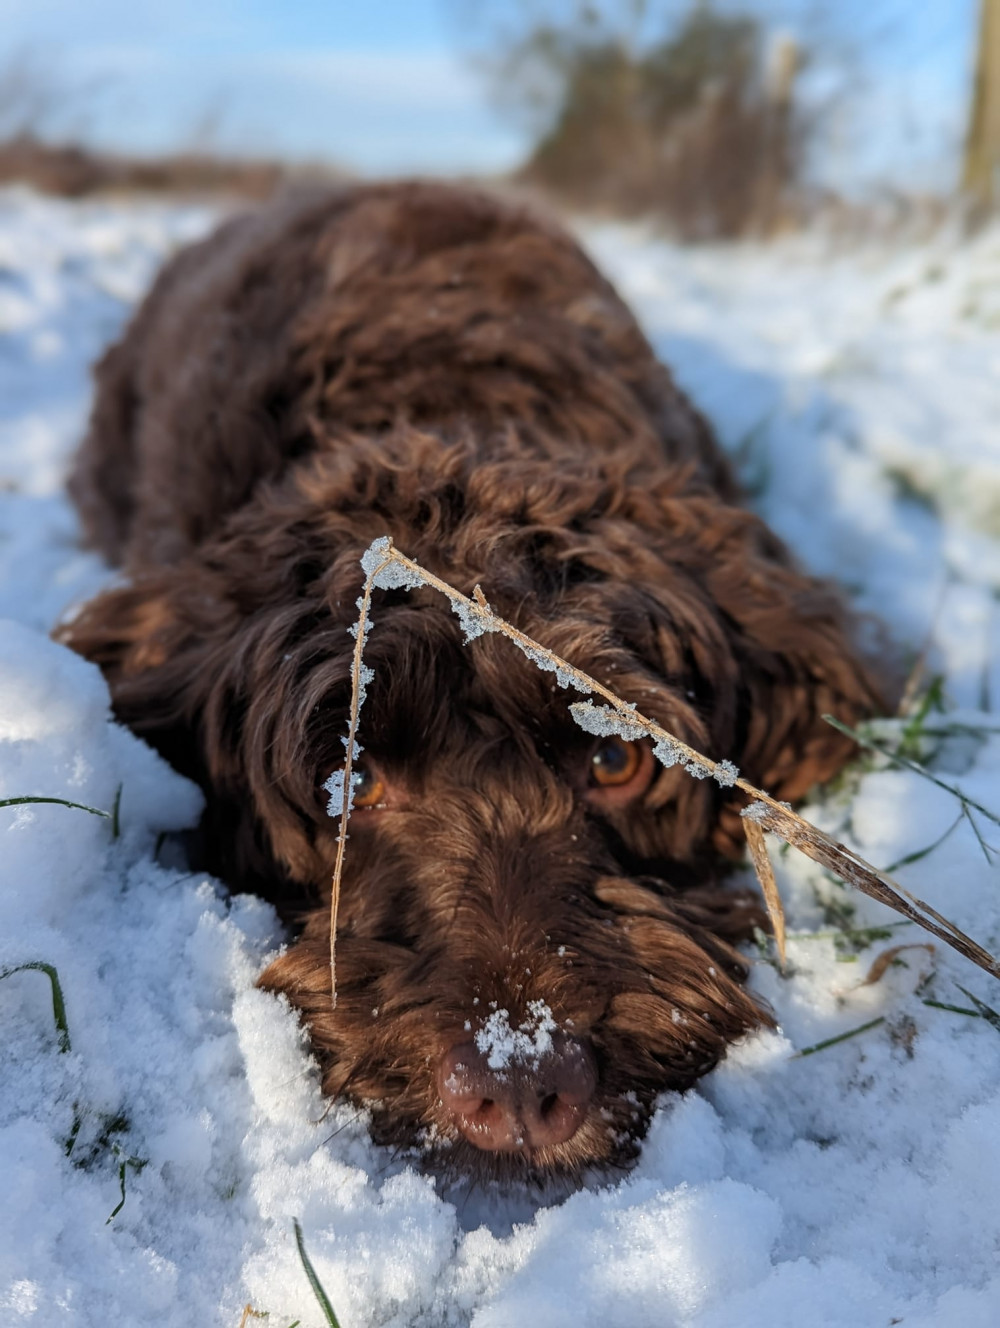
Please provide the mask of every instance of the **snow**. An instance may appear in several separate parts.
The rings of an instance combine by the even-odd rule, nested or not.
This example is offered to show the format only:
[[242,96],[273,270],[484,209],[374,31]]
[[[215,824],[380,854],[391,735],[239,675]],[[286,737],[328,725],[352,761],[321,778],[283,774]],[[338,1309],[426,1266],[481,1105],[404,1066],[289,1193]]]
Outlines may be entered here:
[[[283,936],[270,907],[185,870],[169,836],[197,821],[200,795],[108,717],[107,691],[97,671],[45,638],[57,616],[110,578],[96,559],[79,551],[60,477],[87,410],[86,365],[119,327],[165,253],[210,224],[204,208],[119,202],[66,204],[6,190],[0,198],[0,797],[54,796],[110,812],[121,789],[119,837],[109,819],[50,803],[0,809],[0,972],[37,960],[57,967],[72,1047],[60,1053],[47,977],[35,969],[0,979],[0,1325],[237,1325],[247,1302],[281,1327],[323,1323],[295,1249],[293,1218],[344,1328],[546,1325],[550,1328],[847,1328],[903,1322],[907,1328],[993,1328],[1000,1317],[1000,1036],[961,989],[1000,1009],[997,984],[945,947],[902,950],[879,981],[864,982],[878,953],[926,937],[878,904],[835,884],[817,864],[772,845],[790,931],[784,976],[763,942],[752,982],[777,1013],[781,1030],[749,1039],[690,1095],[663,1100],[633,1172],[593,1181],[561,1203],[440,1197],[430,1179],[369,1143],[363,1112],[322,1101],[306,1041],[287,1005],[252,985]],[[597,227],[586,237],[755,485],[757,504],[814,571],[837,578],[946,682],[947,710],[929,715],[917,748],[968,803],[910,770],[867,756],[804,811],[877,865],[899,864],[898,879],[996,952],[1000,947],[999,828],[972,804],[1000,811],[1000,621],[1000,234],[852,251],[811,235],[766,248],[677,250],[634,228]],[[543,1015],[528,1029],[496,1028],[497,1051],[540,1036]],[[901,725],[887,723],[878,736],[897,745]],[[876,1020],[863,1034],[810,1051]]]
[[537,1063],[542,1056],[552,1050],[552,1034],[557,1031],[557,1025],[547,1004],[539,999],[528,1003],[528,1016],[516,1027],[512,1027],[508,1010],[501,1008],[493,1011],[474,1035],[475,1046],[486,1056],[488,1066],[494,1070],[502,1070],[513,1064]]

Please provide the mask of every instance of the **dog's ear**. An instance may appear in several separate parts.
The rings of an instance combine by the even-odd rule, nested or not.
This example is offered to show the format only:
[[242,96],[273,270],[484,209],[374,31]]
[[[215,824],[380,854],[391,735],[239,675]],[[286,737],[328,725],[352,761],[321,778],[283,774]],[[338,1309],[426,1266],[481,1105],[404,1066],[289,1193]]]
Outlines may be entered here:
[[[96,596],[54,631],[55,638],[100,667],[109,685],[115,717],[145,739],[182,773],[197,779],[202,771],[191,723],[198,709],[197,689],[205,678],[205,655],[211,649],[215,631],[201,632],[181,609],[176,596],[177,576],[170,568],[141,575],[129,585],[114,587]],[[208,618],[213,616],[207,601],[203,607]]]
[[[834,588],[801,573],[780,541],[752,513],[708,499],[659,501],[654,544],[658,573],[649,562],[649,550],[643,551],[643,573],[632,581],[645,603],[655,638],[644,642],[639,651],[673,685],[683,690],[705,736],[705,755],[734,763],[744,778],[782,800],[794,801],[840,770],[855,749],[851,741],[821,718],[828,712],[851,726],[867,714],[884,713],[885,702],[874,670],[857,645],[857,627]],[[713,841],[726,854],[741,853],[744,839],[738,813],[746,798],[727,798],[719,807]],[[643,524],[655,525],[647,503]]]
[[266,565],[250,564],[242,582],[214,567],[206,556],[136,576],[130,585],[113,588],[94,598],[56,632],[57,639],[100,666],[108,682],[115,716],[153,746],[174,768],[200,784],[206,794],[204,866],[233,884],[262,893],[279,902],[325,874],[325,859],[315,843],[316,791],[310,744],[318,709],[327,694],[348,672],[353,644],[344,629],[328,621],[315,597],[301,596],[274,612],[259,611],[267,598]]
[[[828,714],[853,727],[862,718],[885,710],[872,669],[863,658],[855,640],[856,630],[838,597],[832,591],[785,568],[764,564],[755,574],[750,570],[743,585],[719,590],[721,610],[728,614],[730,639],[739,670],[734,760],[747,780],[782,800],[794,802],[837,773],[856,752],[853,742],[822,718]],[[731,804],[720,820],[718,848],[742,847],[743,833]]]
[[[852,741],[822,718],[829,713],[852,727],[860,718],[884,711],[885,703],[872,666],[864,658],[857,641],[858,627],[835,589],[796,570],[783,546],[754,518],[741,514],[744,536],[706,569],[706,587],[719,616],[736,670],[731,750],[721,750],[723,735],[718,733],[712,757],[732,759],[747,780],[782,800],[794,802],[816,785],[832,777],[856,750]],[[721,819],[717,846],[724,851],[742,845],[743,836],[732,805]]]

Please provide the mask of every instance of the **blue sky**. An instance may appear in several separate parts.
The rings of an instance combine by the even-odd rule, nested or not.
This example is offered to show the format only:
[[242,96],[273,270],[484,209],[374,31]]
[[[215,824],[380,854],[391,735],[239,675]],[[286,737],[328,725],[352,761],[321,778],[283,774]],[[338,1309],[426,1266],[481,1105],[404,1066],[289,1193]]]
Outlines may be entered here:
[[[0,60],[28,51],[68,88],[84,85],[98,90],[69,100],[60,128],[79,129],[105,146],[160,152],[189,142],[211,122],[218,147],[340,161],[370,173],[410,171],[492,171],[514,164],[525,149],[523,131],[490,109],[480,80],[462,53],[461,0],[173,0],[0,0]],[[854,61],[862,111],[835,120],[824,156],[824,171],[834,182],[880,175],[919,187],[946,182],[960,137],[977,0],[833,0],[820,11],[828,37],[873,56]],[[814,0],[775,0],[771,9],[788,23],[814,13]]]

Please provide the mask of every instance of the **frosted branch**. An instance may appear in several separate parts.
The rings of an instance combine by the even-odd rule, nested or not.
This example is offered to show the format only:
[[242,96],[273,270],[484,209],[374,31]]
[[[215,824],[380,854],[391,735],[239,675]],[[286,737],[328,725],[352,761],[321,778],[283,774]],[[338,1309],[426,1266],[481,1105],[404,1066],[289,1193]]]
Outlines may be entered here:
[[594,679],[495,614],[478,585],[470,599],[396,549],[387,536],[375,541],[361,558],[365,581],[356,625],[350,721],[344,769],[329,781],[332,814],[340,814],[340,825],[331,894],[331,966],[332,1000],[336,1003],[335,945],[340,891],[351,799],[343,796],[344,788],[353,791],[352,763],[359,750],[356,743],[359,713],[372,672],[363,665],[362,653],[370,627],[369,609],[373,588],[409,590],[423,584],[444,594],[458,617],[467,642],[487,632],[502,634],[538,667],[555,674],[558,685],[601,698],[606,704],[585,701],[569,703],[571,717],[587,732],[596,736],[615,735],[629,741],[651,736],[655,758],[665,767],[679,766],[692,778],[713,779],[723,788],[738,789],[751,800],[742,813],[749,846],[781,955],[784,949],[784,919],[780,898],[764,845],[763,831],[770,831],[859,890],[926,929],[992,975],[1000,979],[1000,962],[942,915],[776,799],[741,777],[731,760],[712,761]]

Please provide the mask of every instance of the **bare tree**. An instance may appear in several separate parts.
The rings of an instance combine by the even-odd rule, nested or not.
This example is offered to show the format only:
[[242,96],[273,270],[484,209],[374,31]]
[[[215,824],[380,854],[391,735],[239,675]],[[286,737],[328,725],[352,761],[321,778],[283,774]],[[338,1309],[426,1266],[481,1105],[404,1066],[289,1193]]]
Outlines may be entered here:
[[478,22],[490,40],[479,43],[479,60],[501,102],[527,120],[534,142],[521,177],[558,193],[573,204],[630,213],[657,212],[684,235],[703,238],[771,230],[781,224],[802,168],[803,127],[796,96],[801,54],[789,41],[777,45],[769,38],[762,0],[717,7],[708,0],[508,0],[478,8]]

